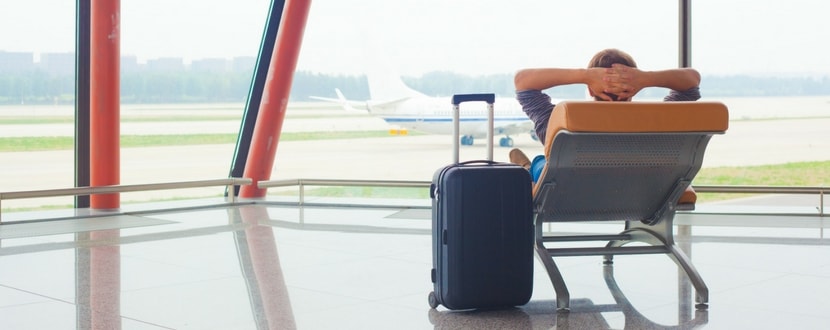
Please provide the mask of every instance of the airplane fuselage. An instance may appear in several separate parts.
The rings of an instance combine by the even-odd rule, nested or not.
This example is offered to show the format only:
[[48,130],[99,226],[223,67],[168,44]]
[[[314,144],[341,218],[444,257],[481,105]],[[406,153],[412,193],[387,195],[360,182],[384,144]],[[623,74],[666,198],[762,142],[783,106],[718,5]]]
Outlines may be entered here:
[[[453,109],[449,98],[410,98],[390,104],[376,105],[369,104],[370,113],[381,118],[388,123],[405,129],[434,134],[451,134],[453,129],[452,116]],[[533,125],[514,99],[503,98],[497,100],[494,104],[494,135],[506,135],[532,132]],[[486,104],[482,102],[463,103],[460,108],[459,125],[460,134],[480,138],[486,137],[488,125]]]
[[[453,108],[449,97],[431,97],[408,87],[399,76],[388,70],[376,70],[367,73],[367,77],[371,99],[365,102],[350,101],[336,88],[337,99],[317,97],[315,99],[341,103],[346,111],[355,111],[357,107],[365,106],[371,115],[379,117],[396,128],[434,134],[453,134]],[[493,126],[494,138],[498,135],[504,136],[497,142],[499,146],[508,147],[514,145],[510,134],[528,134],[536,140],[533,123],[522,110],[517,100],[512,98],[498,98],[494,104],[494,121]],[[487,105],[483,102],[470,102],[461,104],[459,116],[459,132],[461,145],[471,145],[476,138],[486,138],[489,126],[488,122]]]

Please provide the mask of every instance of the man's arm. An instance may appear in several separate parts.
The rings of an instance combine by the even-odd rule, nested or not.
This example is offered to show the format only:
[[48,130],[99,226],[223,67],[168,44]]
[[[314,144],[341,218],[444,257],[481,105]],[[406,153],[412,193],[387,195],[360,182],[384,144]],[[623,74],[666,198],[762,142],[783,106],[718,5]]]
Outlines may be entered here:
[[579,69],[557,68],[532,68],[518,71],[514,77],[514,84],[517,91],[530,90],[542,90],[558,86],[574,84],[586,84],[592,95],[597,95],[606,100],[612,100],[609,96],[604,94],[608,86],[605,77],[608,74],[614,72],[614,68],[597,68]]
[[699,86],[701,78],[699,73],[695,69],[689,68],[682,68],[652,71],[643,71],[636,68],[614,63],[612,67],[613,72],[606,75],[605,80],[609,83],[606,92],[613,93],[624,99],[631,98],[644,88],[649,87],[657,87],[668,88],[677,91],[682,92]]
[[681,92],[699,86],[700,80],[700,74],[693,68],[682,68],[652,71],[645,71],[619,64],[615,64],[610,68],[569,69],[565,68],[542,68],[524,69],[517,72],[514,78],[514,84],[517,91],[528,90],[542,90],[558,86],[573,84],[585,84],[588,88],[591,95],[609,101],[613,100],[606,93],[616,95],[619,100],[628,100],[645,87],[658,87],[667,88]]

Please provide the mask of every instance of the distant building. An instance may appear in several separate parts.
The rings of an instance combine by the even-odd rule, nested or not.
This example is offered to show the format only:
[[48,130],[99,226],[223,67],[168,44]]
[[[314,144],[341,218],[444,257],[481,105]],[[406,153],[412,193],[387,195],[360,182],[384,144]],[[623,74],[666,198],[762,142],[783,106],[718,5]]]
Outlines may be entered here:
[[147,60],[146,67],[147,71],[154,72],[179,72],[184,71],[185,68],[184,63],[182,58],[178,57],[166,57],[162,58]]
[[72,52],[64,52],[62,53],[42,53],[40,56],[40,62],[39,67],[48,73],[62,75],[73,75],[75,72],[75,54]]
[[234,57],[232,60],[232,70],[235,72],[253,72],[256,64],[256,57],[248,56],[242,56],[240,57]]
[[[121,73],[160,72],[183,72],[187,70],[194,72],[227,73],[232,72],[253,72],[256,62],[256,57],[246,56],[235,57],[229,60],[222,58],[210,58],[194,60],[187,67],[182,57],[167,57],[147,60],[146,63],[139,63],[137,56],[133,55],[121,55],[120,60]],[[76,59],[75,52],[41,53],[39,62],[34,62],[35,57],[33,52],[9,52],[0,50],[0,73],[11,73],[30,72],[37,69],[56,75],[71,75],[75,74]]]
[[194,60],[191,62],[190,71],[201,72],[224,73],[230,71],[230,64],[228,60],[223,58],[209,58],[207,59]]
[[34,70],[34,54],[31,52],[12,52],[0,51],[0,73],[14,73]]
[[138,63],[137,56],[133,55],[126,55],[120,57],[120,67],[122,73],[134,73],[140,71],[142,67]]

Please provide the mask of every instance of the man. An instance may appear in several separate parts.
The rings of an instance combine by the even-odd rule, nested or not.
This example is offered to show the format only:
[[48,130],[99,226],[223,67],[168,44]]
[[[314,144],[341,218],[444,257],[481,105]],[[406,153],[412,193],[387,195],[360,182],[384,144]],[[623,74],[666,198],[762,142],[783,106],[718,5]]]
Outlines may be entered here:
[[[642,89],[648,87],[660,87],[672,90],[663,101],[694,101],[700,98],[699,86],[700,74],[692,68],[682,68],[653,71],[643,71],[638,69],[632,57],[623,51],[616,49],[606,49],[597,53],[590,61],[587,69],[549,68],[540,68],[524,69],[517,72],[514,78],[514,83],[517,93],[517,98],[524,111],[535,124],[535,133],[544,144],[549,119],[555,105],[551,101],[550,97],[542,91],[553,87],[574,84],[585,84],[590,95],[597,101],[629,101]],[[543,155],[537,156],[532,162],[520,149],[512,149],[509,154],[511,162],[521,165],[530,171],[535,183],[546,163]]]

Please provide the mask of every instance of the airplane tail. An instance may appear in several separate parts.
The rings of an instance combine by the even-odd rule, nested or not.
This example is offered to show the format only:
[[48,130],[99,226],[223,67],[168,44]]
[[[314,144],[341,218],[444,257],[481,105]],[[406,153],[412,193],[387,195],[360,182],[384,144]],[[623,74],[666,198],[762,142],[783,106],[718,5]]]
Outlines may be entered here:
[[359,112],[358,110],[354,109],[339,88],[335,88],[335,91],[337,95],[339,103],[341,103],[341,105],[345,111],[350,112]]
[[427,96],[422,93],[415,90],[406,85],[396,71],[388,68],[390,66],[386,66],[387,68],[375,68],[366,72],[369,90],[370,99],[374,101],[387,101],[398,100],[415,97],[422,97]]
[[327,102],[338,103],[346,112],[365,113],[369,110],[367,109],[369,108],[357,109],[352,106],[355,105],[362,107],[368,106],[361,102],[351,101],[347,99],[339,88],[335,88],[335,92],[338,98],[319,97],[315,96],[310,96],[310,98]]

